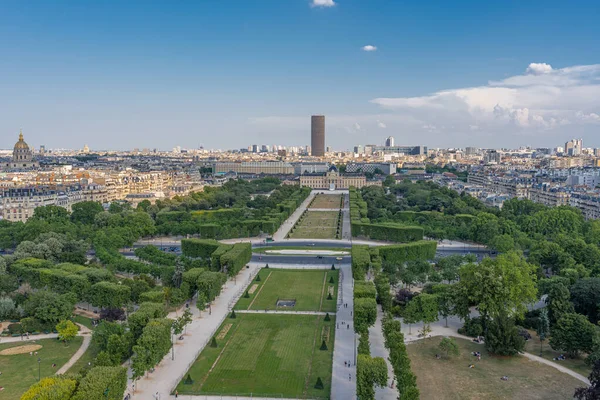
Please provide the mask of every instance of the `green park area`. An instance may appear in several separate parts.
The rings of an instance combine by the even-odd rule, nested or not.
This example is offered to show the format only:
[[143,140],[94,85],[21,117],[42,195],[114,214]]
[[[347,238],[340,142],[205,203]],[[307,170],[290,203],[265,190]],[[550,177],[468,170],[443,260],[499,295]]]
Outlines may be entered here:
[[[439,347],[442,338],[437,337],[419,341],[407,346],[412,370],[416,376],[422,399],[508,399],[572,399],[575,388],[582,386],[582,382],[549,366],[530,360],[523,356],[508,357],[488,355],[483,345],[455,338],[461,353],[457,356],[445,356]],[[476,351],[482,352],[482,357],[480,361],[471,354]],[[442,355],[442,359],[437,359],[436,354]],[[501,380],[504,375],[509,380]],[[468,367],[474,364],[474,368]]]
[[298,239],[336,239],[338,235],[337,234],[339,218],[339,211],[307,211],[296,224],[292,230],[288,235],[289,238]]
[[[265,246],[251,249],[253,253],[262,254],[292,255],[302,254],[306,255],[305,251],[317,252],[321,251],[326,252],[334,251],[335,252],[350,252],[350,247],[338,247],[304,246]],[[280,253],[283,249],[286,252]]]
[[[590,375],[592,369],[590,365],[586,364],[585,359],[587,355],[583,354],[579,354],[576,356],[570,355],[563,351],[554,350],[549,344],[550,338],[547,338],[541,347],[539,337],[534,330],[528,330],[532,337],[532,338],[525,343],[525,351],[531,354],[540,356],[540,350],[542,350],[542,358],[572,370],[586,377]],[[557,360],[560,355],[564,355],[565,359]]]
[[30,386],[38,381],[38,376],[42,378],[54,375],[74,354],[81,346],[83,338],[79,336],[69,342],[68,346],[55,339],[45,339],[37,341],[22,341],[11,343],[0,344],[0,387],[4,387],[0,394],[1,399],[18,399]]
[[[267,268],[263,268],[254,280],[248,287],[247,292],[243,295],[235,306],[235,310],[266,310],[311,311],[335,312],[337,299],[339,270],[292,270],[286,269],[282,270]],[[281,307],[277,306],[278,300],[295,300],[295,306]]]
[[334,194],[317,194],[310,204],[308,208],[323,209],[339,209],[341,204],[341,200],[342,196],[338,194],[332,195]]
[[[335,318],[325,321],[325,316],[243,314],[238,312],[235,318],[227,318],[217,331],[214,342],[207,345],[177,388],[180,395],[191,394],[206,394],[241,395],[259,397],[307,398],[328,398],[331,390],[332,359],[335,329]],[[319,377],[324,385],[322,389],[314,388]],[[322,347],[324,341],[326,346]]]

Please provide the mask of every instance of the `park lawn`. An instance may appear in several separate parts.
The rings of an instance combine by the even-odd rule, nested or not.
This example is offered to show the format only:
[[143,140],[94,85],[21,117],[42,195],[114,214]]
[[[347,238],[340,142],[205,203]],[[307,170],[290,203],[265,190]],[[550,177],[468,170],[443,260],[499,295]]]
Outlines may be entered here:
[[[549,337],[544,341],[542,357],[548,360],[570,369],[586,377],[588,377],[591,372],[591,367],[585,363],[585,356],[583,355],[576,359],[568,358],[562,361],[554,361],[553,358],[555,358],[562,354],[566,356],[566,352],[556,351],[551,348],[549,344]],[[540,344],[539,337],[534,330],[528,330],[532,337],[532,339],[526,341],[525,348],[526,352],[539,356],[540,354]]]
[[88,328],[88,329],[92,330],[95,328],[92,324],[92,319],[88,317],[80,315],[74,314],[71,319],[74,323],[77,323],[82,325]]
[[[305,270],[273,269],[269,268],[260,270],[261,281],[251,283],[250,287],[254,284],[261,284],[250,298],[246,299],[242,296],[241,302],[236,309],[240,309],[247,304],[246,309],[257,310],[271,310],[278,309],[276,305],[278,299],[295,299],[297,304],[293,307],[280,307],[281,310],[298,311],[315,311],[332,312],[336,311],[337,295],[339,274],[339,270]],[[328,287],[333,287],[332,300],[327,300]],[[328,282],[333,276],[334,284]]]
[[338,211],[308,211],[300,223],[295,226],[294,232],[290,232],[288,235],[289,238],[321,239],[337,239],[336,234],[339,217]]
[[315,197],[308,208],[327,209],[339,209],[341,204],[341,195],[337,194],[334,195],[330,194],[329,195],[325,194],[319,194],[315,196]]
[[[45,339],[37,341],[22,341],[11,343],[0,344],[0,351],[10,348],[26,345],[38,344],[42,346],[38,351],[38,355],[30,355],[29,353],[14,355],[0,355],[0,384],[4,389],[0,394],[0,398],[5,399],[18,399],[30,386],[38,381],[38,358],[40,358],[39,371],[42,378],[49,376],[54,375],[59,368],[66,363],[81,346],[83,339],[81,336],[77,336],[65,348],[65,344],[55,339]],[[57,365],[56,368],[51,367],[53,363]]]
[[[261,281],[257,281],[256,278],[249,284],[244,293],[238,301],[234,307],[235,310],[248,310],[250,305],[259,293],[262,286],[269,275],[275,269],[267,268],[262,268],[257,275],[257,277],[260,276]],[[253,293],[249,293],[252,287],[256,286]],[[246,299],[245,294],[248,291],[248,296]]]
[[68,371],[69,374],[77,374],[81,372],[89,363],[94,367],[94,361],[97,356],[99,352],[97,348],[92,341],[85,352],[80,358],[80,359],[71,366]]
[[[185,376],[189,375],[194,382],[187,386],[182,380],[177,388],[180,394],[220,394],[293,398],[329,397],[331,389],[332,360],[335,329],[335,317],[328,322],[324,321],[324,316],[304,315],[282,315],[242,314],[238,313],[235,319],[227,318],[217,332],[217,337],[223,328],[231,324],[225,337],[219,340],[217,349],[208,344]],[[323,382],[325,388],[321,390],[313,388],[319,376]],[[320,350],[322,340],[326,340],[328,350]],[[322,337],[322,332],[329,332],[328,337]],[[214,369],[210,370],[217,359]]]
[[[488,355],[483,345],[457,338],[455,339],[461,350],[460,356],[437,360],[435,355],[441,352],[438,346],[442,338],[436,337],[415,342],[407,346],[412,369],[416,376],[422,399],[484,399],[488,400],[503,399],[572,399],[575,388],[582,386],[582,382],[549,366],[528,359],[522,356],[510,357],[500,357]],[[482,358],[479,362],[470,354],[474,351],[482,351]],[[499,378],[505,375],[509,377],[509,381],[503,381]],[[475,368],[469,369],[469,364],[474,364]]]

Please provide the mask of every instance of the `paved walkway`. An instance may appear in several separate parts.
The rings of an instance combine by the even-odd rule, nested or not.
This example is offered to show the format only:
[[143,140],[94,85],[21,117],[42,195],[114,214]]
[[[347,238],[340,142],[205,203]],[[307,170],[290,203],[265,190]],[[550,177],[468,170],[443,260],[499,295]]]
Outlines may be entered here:
[[369,334],[371,357],[380,357],[386,360],[388,371],[388,384],[382,388],[376,387],[375,400],[395,400],[399,398],[399,393],[396,385],[392,388],[390,388],[390,384],[395,380],[394,372],[391,364],[388,359],[389,357],[389,352],[387,348],[385,348],[385,341],[382,329],[382,323],[383,313],[380,305],[378,305],[377,318],[375,325],[369,328]]
[[87,350],[91,342],[92,337],[91,332],[88,328],[82,325],[77,324],[82,328],[80,332],[80,336],[83,336],[83,341],[80,347],[67,363],[62,366],[56,373],[58,375],[66,373],[83,355]]
[[[132,399],[147,400],[153,400],[153,395],[158,392],[161,399],[168,399],[171,392],[181,380],[189,368],[229,313],[230,307],[237,301],[262,265],[251,263],[249,269],[242,269],[235,280],[228,280],[219,296],[212,304],[210,313],[205,311],[201,313],[193,304],[190,308],[193,314],[193,321],[187,326],[184,340],[175,342],[175,359],[171,361],[171,351],[166,355],[156,368],[154,372],[138,380],[135,386],[137,390],[133,394],[131,390],[133,382],[129,379],[126,393],[132,393]],[[187,397],[181,396],[184,400]]]
[[286,238],[287,234],[307,208],[310,203],[317,193],[316,191],[312,191],[309,195],[297,208],[287,220],[283,222],[283,223],[275,233],[272,238],[276,241],[281,241]]
[[[332,390],[331,397],[332,400],[356,400],[356,370],[355,361],[357,341],[353,325],[353,318],[351,315],[353,308],[353,282],[351,268],[350,264],[343,264],[340,269],[340,288],[339,292],[340,306],[336,314],[336,324],[338,327],[336,330],[333,358]],[[350,367],[344,366],[344,362],[351,363]],[[349,330],[346,325],[350,326]],[[347,307],[343,306],[347,303]]]
[[238,313],[245,314],[243,313],[250,314],[283,314],[306,315],[324,315],[328,314],[331,316],[335,316],[336,314],[335,312],[331,312],[327,313],[328,312],[306,311],[292,311],[270,310],[235,310],[236,314]]

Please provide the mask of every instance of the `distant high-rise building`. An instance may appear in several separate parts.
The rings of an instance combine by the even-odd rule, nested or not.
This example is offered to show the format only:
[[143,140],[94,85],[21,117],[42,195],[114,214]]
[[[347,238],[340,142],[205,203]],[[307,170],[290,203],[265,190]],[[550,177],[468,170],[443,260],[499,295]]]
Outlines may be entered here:
[[318,157],[323,157],[325,153],[325,115],[312,115],[311,118],[311,155]]
[[494,163],[499,164],[501,161],[501,154],[495,150],[490,150],[485,154],[484,158],[484,162],[487,164]]
[[376,146],[374,145],[365,145],[364,148],[364,154],[367,155],[371,155],[373,152]]
[[572,156],[576,156],[581,154],[583,149],[583,144],[582,139],[573,139],[565,143],[565,147],[564,152],[567,155]]
[[356,145],[358,146],[354,146],[354,153],[357,154],[362,154],[364,153],[364,149],[362,145]]
[[46,145],[40,145],[39,149],[39,153],[40,155],[44,155],[46,151],[45,146]]
[[253,144],[252,147],[252,152],[254,153],[258,153],[258,151],[259,149],[257,144]]
[[465,150],[465,155],[467,155],[468,156],[477,154],[477,148],[473,147],[466,147]]
[[395,141],[394,137],[390,136],[386,139],[385,144],[385,146],[388,147],[393,147],[395,145]]

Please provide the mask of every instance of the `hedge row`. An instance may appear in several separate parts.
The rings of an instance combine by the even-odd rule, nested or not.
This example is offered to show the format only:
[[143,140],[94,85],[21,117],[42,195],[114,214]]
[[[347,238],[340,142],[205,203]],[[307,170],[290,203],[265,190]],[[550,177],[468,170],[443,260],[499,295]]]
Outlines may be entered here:
[[360,333],[367,332],[369,327],[374,325],[376,321],[377,315],[377,304],[375,298],[355,298],[353,303],[354,307],[353,312],[353,316],[355,332]]
[[374,240],[380,240],[404,243],[415,241],[423,239],[424,232],[423,228],[415,226],[405,226],[391,223],[387,224],[373,224],[358,222],[352,222],[351,227],[353,237],[362,237]]
[[221,244],[215,240],[211,239],[181,239],[181,245],[182,255],[195,258],[210,258],[213,253],[217,250]]
[[228,252],[229,251],[233,248],[233,245],[229,244],[223,244],[221,243],[217,249],[212,253],[211,258],[211,269],[214,271],[221,271],[222,267],[221,260],[221,256]]
[[389,351],[389,360],[393,368],[397,383],[397,387],[400,394],[400,399],[405,400],[418,400],[420,397],[420,393],[417,387],[416,381],[416,377],[412,371],[410,365],[410,361],[404,341],[404,336],[401,331],[401,325],[399,321],[395,320],[388,314],[383,320],[382,326],[385,342],[385,346]]
[[392,305],[392,299],[391,288],[389,280],[384,274],[378,274],[374,281],[377,293],[377,301],[381,306],[383,311],[387,312],[391,311]]
[[354,299],[361,298],[369,298],[376,299],[377,295],[376,287],[373,282],[361,281],[356,281],[354,287]]
[[353,245],[351,249],[352,266],[352,270],[353,278],[357,281],[361,281],[365,279],[365,275],[369,267],[370,262],[370,258],[369,249],[367,245]]
[[398,265],[411,260],[430,260],[435,258],[437,243],[434,241],[427,241],[423,240],[417,242],[411,243],[379,247],[379,255],[383,261]]
[[121,367],[105,367],[99,366],[91,369],[81,381],[75,394],[72,400],[122,400],[127,384],[127,373],[125,368]]
[[251,243],[235,243],[231,249],[220,256],[220,262],[221,266],[227,267],[227,274],[230,276],[234,276],[251,260],[252,254],[252,250]]

